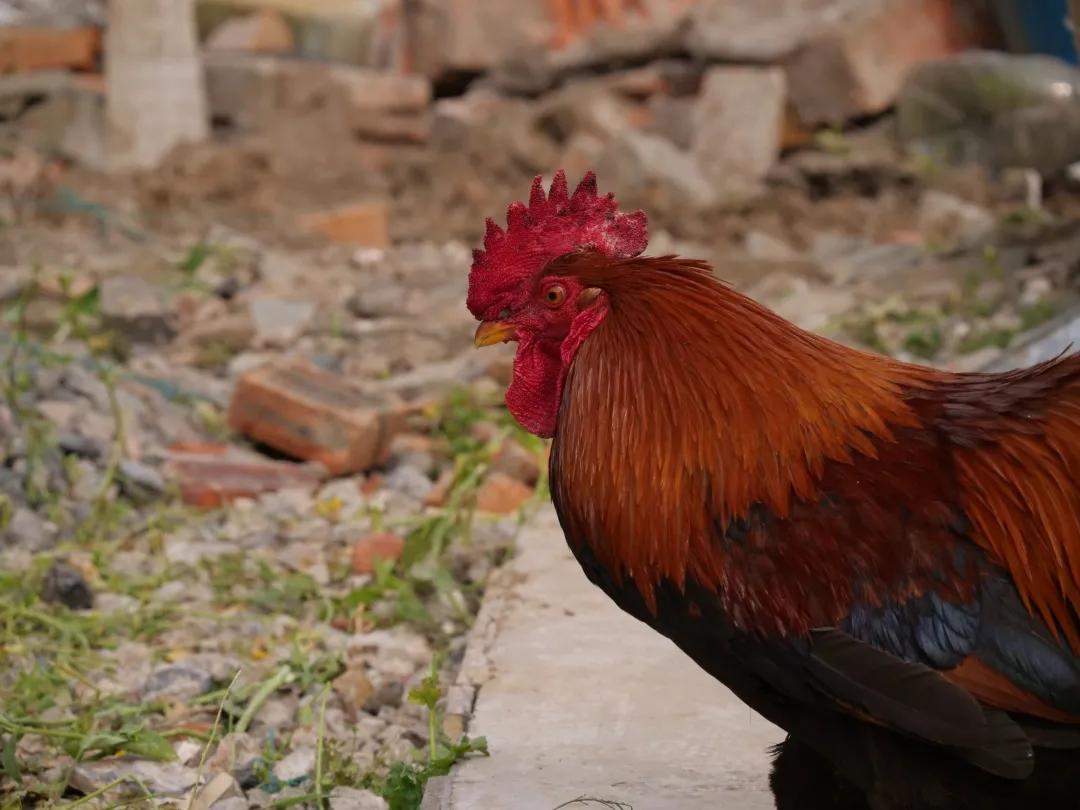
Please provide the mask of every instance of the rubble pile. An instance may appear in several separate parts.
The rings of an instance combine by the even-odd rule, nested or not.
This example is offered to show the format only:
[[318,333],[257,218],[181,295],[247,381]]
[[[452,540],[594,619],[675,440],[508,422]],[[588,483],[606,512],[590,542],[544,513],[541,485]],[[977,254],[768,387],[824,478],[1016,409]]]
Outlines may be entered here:
[[[811,142],[815,131],[877,116],[892,106],[911,67],[970,48],[992,46],[1000,36],[980,3],[921,0],[918,13],[899,0],[781,0],[748,6],[724,0],[657,0],[603,5],[622,10],[601,19],[561,18],[551,0],[526,0],[510,10],[497,0],[341,3],[299,3],[288,0],[199,0],[195,5],[207,110],[217,138],[176,151],[162,166],[133,181],[144,209],[161,208],[162,219],[224,217],[238,227],[260,222],[269,233],[302,232],[329,216],[336,235],[362,245],[393,238],[473,237],[482,215],[507,203],[510,188],[559,164],[577,173],[587,166],[601,166],[617,193],[648,205],[671,227],[704,211],[759,201],[782,151]],[[101,50],[101,33],[92,27],[60,29],[49,46],[13,47],[42,29],[9,28],[14,53],[31,50],[66,74],[18,64],[19,82],[0,87],[13,106],[32,97],[35,104],[14,114],[22,138],[93,168],[118,168],[134,158],[101,133],[132,126],[130,113],[106,104],[105,82],[86,60]],[[116,59],[145,61],[145,54],[118,41]],[[373,224],[372,202],[389,206],[388,225]],[[200,117],[186,95],[161,102]],[[138,143],[123,148],[147,153],[154,147]],[[186,125],[178,136],[199,140]],[[117,82],[133,72],[117,68]]]
[[[523,510],[542,495],[543,446],[514,427],[498,404],[507,357],[477,361],[463,300],[465,274],[444,271],[467,260],[465,245],[414,245],[301,259],[225,231],[182,251],[154,236],[154,249],[121,236],[105,256],[96,232],[74,227],[40,269],[8,266],[0,293],[3,403],[0,409],[0,586],[4,588],[0,731],[11,751],[3,786],[36,801],[74,791],[98,796],[103,807],[144,788],[163,801],[198,795],[211,806],[263,806],[321,791],[337,807],[378,807],[426,779],[421,752],[434,743],[450,759],[481,747],[468,739],[430,738],[427,704],[407,699],[430,678],[434,662],[448,682],[490,570],[511,551]],[[54,679],[39,667],[55,657],[79,676]],[[97,245],[100,266],[66,269]]]

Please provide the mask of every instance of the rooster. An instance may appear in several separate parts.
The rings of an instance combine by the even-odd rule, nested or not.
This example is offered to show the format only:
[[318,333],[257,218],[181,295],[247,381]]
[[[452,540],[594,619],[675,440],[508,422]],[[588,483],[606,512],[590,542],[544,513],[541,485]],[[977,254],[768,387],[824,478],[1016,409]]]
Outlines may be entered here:
[[[751,707],[832,764],[841,776],[866,790],[873,808],[931,806],[967,776],[1000,796],[1021,795],[1043,750],[1080,748],[1080,355],[1005,374],[951,374],[856,350],[802,330],[717,279],[706,263],[672,256],[646,257],[646,214],[619,212],[613,195],[600,195],[591,172],[571,194],[561,170],[546,193],[538,177],[527,202],[510,205],[505,229],[489,219],[483,247],[473,255],[467,305],[478,321],[475,345],[518,342],[505,404],[524,429],[553,441],[550,460],[551,495],[569,546],[587,576],[625,611],[660,632]],[[906,786],[907,798],[895,798],[899,762],[948,764],[948,777]]]

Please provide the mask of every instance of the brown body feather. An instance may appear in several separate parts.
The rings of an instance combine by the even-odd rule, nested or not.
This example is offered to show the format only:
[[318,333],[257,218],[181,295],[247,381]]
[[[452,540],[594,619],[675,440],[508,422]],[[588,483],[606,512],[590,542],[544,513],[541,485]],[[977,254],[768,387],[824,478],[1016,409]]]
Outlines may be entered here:
[[[951,374],[855,350],[801,330],[716,280],[703,263],[672,259],[599,260],[572,256],[550,272],[568,272],[608,294],[610,313],[579,350],[565,389],[559,429],[559,445],[579,449],[563,457],[559,472],[584,492],[605,494],[589,504],[589,518],[604,534],[593,550],[605,564],[624,567],[648,603],[658,577],[678,582],[690,572],[703,584],[719,588],[732,578],[731,551],[714,542],[714,524],[745,517],[757,503],[784,521],[843,487],[855,504],[863,536],[836,536],[852,516],[816,517],[826,534],[793,539],[791,565],[844,592],[775,630],[787,633],[838,619],[850,604],[850,586],[829,573],[847,568],[894,579],[897,571],[934,565],[949,542],[951,506],[958,505],[974,524],[969,536],[1010,572],[1023,598],[1080,651],[1077,621],[1080,595],[1080,354],[1020,372],[995,375]],[[894,534],[889,525],[905,516],[917,531],[897,537],[896,555],[874,546]],[[928,558],[893,568],[895,556],[925,553]],[[752,541],[739,554],[753,555]],[[924,534],[936,524],[941,536]],[[764,616],[756,628],[770,630]]]
[[[744,663],[758,653],[737,653],[738,638],[805,640],[814,628],[852,625],[854,611],[888,610],[918,599],[937,605],[970,603],[1000,579],[1023,606],[1018,639],[1067,669],[1080,649],[1080,356],[1003,375],[956,375],[870,355],[805,332],[714,279],[706,265],[672,258],[616,260],[576,253],[553,262],[547,274],[574,277],[600,291],[608,314],[577,350],[565,384],[552,459],[553,496],[571,546],[591,576],[629,610],[671,636],[702,664],[745,695],[754,691],[708,654],[691,624],[730,622],[731,654]],[[1016,670],[978,649],[965,660],[934,665],[942,674],[907,672],[910,679],[944,678],[989,707],[1061,723],[1080,721],[1074,685],[1032,686],[1023,660]],[[837,707],[857,716],[873,713],[866,706],[891,705],[888,726],[926,737],[916,711],[906,714],[873,689],[830,696]],[[986,716],[989,757],[1023,757],[1015,725]],[[847,659],[852,668],[831,680],[838,684],[875,667]],[[947,688],[923,689],[944,701]],[[672,613],[671,593],[686,601]],[[992,770],[981,753],[971,759]]]

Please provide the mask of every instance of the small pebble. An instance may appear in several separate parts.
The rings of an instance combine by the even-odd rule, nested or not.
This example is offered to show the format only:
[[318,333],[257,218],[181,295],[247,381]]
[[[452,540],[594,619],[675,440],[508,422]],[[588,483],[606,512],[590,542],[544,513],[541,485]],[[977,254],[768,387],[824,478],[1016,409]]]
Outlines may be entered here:
[[94,597],[93,591],[80,570],[65,561],[57,560],[46,573],[42,587],[42,599],[47,602],[58,603],[75,610],[86,610],[93,607]]

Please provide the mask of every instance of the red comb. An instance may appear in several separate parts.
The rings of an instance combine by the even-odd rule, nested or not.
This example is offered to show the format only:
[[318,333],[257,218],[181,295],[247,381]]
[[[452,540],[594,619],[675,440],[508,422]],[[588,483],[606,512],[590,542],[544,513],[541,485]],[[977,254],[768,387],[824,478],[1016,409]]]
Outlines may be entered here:
[[468,308],[476,318],[482,319],[495,304],[499,294],[517,288],[551,260],[579,248],[590,248],[612,257],[625,258],[639,255],[648,243],[647,220],[643,211],[620,213],[613,194],[598,195],[595,173],[588,171],[571,196],[568,192],[565,172],[561,169],[555,173],[549,192],[545,195],[540,176],[533,180],[528,206],[518,201],[508,206],[506,230],[488,218],[483,249],[474,251],[474,260],[469,278]]

